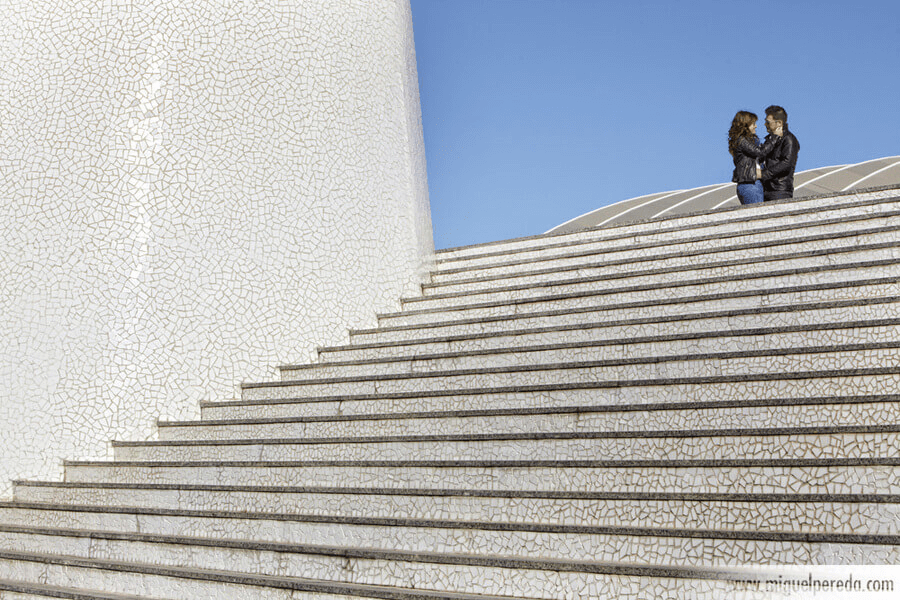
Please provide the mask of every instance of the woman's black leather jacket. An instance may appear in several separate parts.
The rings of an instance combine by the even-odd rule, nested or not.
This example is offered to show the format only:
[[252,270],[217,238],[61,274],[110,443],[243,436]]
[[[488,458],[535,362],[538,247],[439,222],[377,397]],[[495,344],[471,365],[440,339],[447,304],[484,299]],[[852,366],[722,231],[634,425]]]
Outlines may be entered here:
[[767,151],[766,146],[761,146],[757,136],[738,138],[735,144],[733,159],[735,167],[732,181],[739,184],[748,183],[753,183],[758,179],[756,176],[756,169],[757,161],[763,159]]

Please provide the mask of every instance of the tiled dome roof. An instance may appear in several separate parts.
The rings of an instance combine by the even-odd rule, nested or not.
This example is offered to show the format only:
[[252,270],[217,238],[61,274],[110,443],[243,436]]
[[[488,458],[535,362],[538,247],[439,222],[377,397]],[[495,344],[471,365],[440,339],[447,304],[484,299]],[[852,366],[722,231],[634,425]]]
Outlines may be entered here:
[[[739,204],[735,192],[735,183],[729,182],[692,189],[651,194],[622,201],[597,209],[566,222],[552,229],[546,233],[563,233],[591,227],[651,219],[657,217],[713,210]],[[855,164],[823,167],[795,173],[795,198],[891,185],[900,183],[900,156],[893,156]]]

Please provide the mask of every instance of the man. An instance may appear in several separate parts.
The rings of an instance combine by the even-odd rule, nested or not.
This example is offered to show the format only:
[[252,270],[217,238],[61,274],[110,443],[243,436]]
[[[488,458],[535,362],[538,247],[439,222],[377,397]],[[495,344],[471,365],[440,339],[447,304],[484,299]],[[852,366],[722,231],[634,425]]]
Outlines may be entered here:
[[763,147],[767,150],[763,166],[760,173],[764,191],[764,201],[769,201],[792,198],[794,189],[793,179],[800,146],[798,140],[788,129],[786,110],[780,106],[772,105],[765,109],[766,116],[765,123],[768,133]]

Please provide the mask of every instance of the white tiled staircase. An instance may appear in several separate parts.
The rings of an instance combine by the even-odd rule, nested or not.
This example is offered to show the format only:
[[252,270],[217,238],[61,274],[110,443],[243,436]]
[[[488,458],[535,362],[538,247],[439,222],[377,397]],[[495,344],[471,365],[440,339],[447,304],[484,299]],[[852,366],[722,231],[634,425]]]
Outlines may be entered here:
[[749,566],[789,564],[897,564],[900,551],[900,189],[763,205],[554,236],[541,236],[440,252],[422,297],[403,299],[401,312],[380,316],[378,329],[350,332],[350,345],[321,349],[318,364],[282,366],[283,381],[245,384],[239,400],[203,404],[201,422],[159,422],[159,442],[114,442],[115,462],[67,461],[64,482],[17,481],[14,500],[0,504],[0,598],[193,599],[394,599],[769,598],[735,584]]

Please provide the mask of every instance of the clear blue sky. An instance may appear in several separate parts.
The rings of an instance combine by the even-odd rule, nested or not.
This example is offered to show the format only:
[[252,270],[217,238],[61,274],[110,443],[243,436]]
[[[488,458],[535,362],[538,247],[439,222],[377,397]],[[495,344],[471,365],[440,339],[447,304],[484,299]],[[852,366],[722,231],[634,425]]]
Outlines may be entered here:
[[412,0],[431,204],[437,249],[537,234],[576,216],[612,202],[646,194],[730,181],[732,166],[724,138],[735,111],[745,108],[763,116],[764,107],[777,103],[788,109],[790,126],[801,142],[798,170],[856,162],[900,154],[900,1],[734,1],[478,0]]

